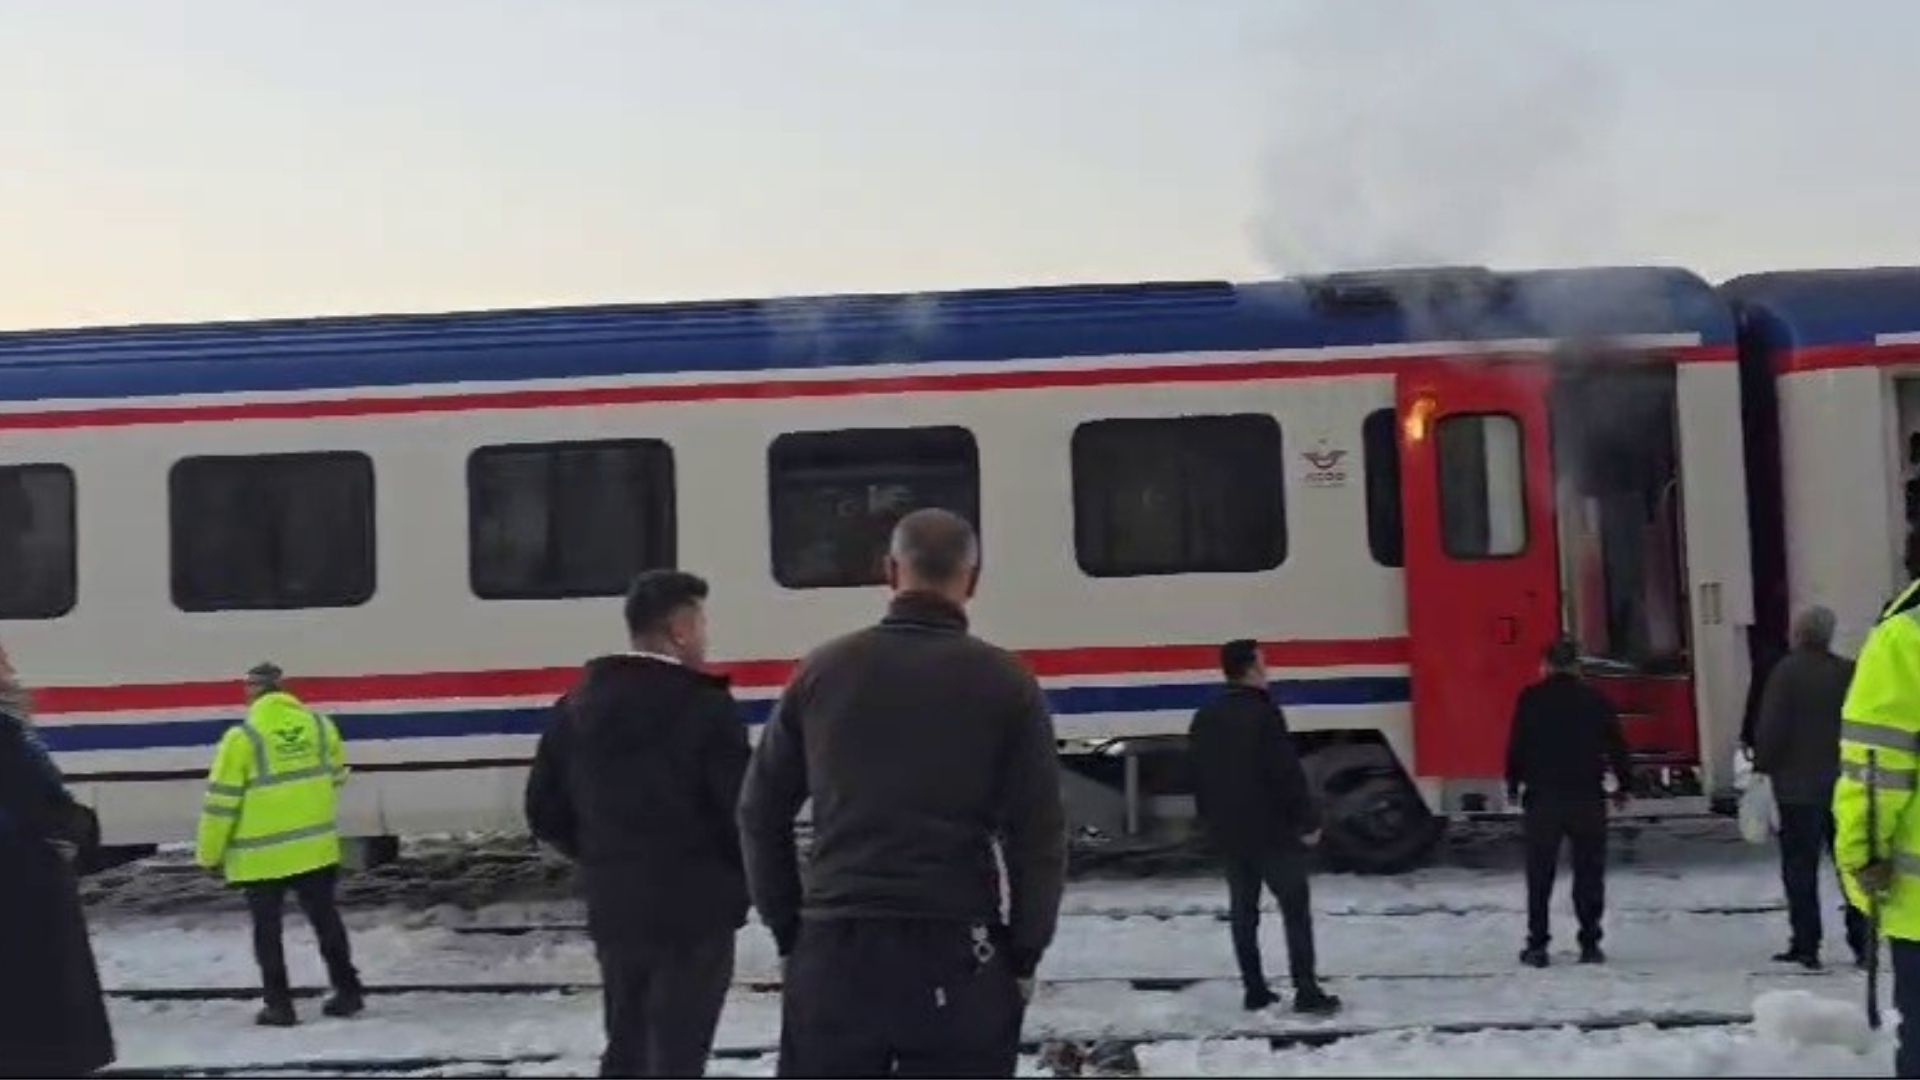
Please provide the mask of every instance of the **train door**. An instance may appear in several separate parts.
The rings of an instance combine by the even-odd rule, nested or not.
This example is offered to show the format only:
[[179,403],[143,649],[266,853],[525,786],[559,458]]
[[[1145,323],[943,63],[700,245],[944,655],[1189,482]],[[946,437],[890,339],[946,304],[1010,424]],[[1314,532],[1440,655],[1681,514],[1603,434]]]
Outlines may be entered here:
[[1479,364],[1439,364],[1397,377],[1396,393],[1401,429],[1406,581],[1414,705],[1415,771],[1423,777],[1485,779],[1500,776],[1512,705],[1520,689],[1537,677],[1543,649],[1560,632],[1547,366],[1539,363]]
[[1675,367],[1621,358],[1613,362],[1566,365],[1557,376],[1551,397],[1562,623],[1579,646],[1587,677],[1619,707],[1629,744],[1644,765],[1691,769],[1698,757],[1687,596]]

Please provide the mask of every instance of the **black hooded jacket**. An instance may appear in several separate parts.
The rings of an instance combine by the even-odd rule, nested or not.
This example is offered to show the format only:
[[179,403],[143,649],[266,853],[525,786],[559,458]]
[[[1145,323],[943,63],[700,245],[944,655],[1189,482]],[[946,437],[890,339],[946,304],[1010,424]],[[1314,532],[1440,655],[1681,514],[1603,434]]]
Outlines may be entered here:
[[1298,847],[1302,838],[1320,828],[1320,814],[1283,715],[1267,689],[1234,684],[1196,713],[1188,737],[1198,813],[1214,843],[1229,854],[1251,855],[1278,847]]
[[590,928],[599,945],[670,940],[689,934],[735,929],[744,923],[747,901],[735,815],[740,783],[750,754],[747,734],[724,679],[662,659],[638,655],[614,655],[589,662],[576,686],[556,704],[550,726],[541,739],[526,791],[526,814],[533,834],[579,862],[587,896]]

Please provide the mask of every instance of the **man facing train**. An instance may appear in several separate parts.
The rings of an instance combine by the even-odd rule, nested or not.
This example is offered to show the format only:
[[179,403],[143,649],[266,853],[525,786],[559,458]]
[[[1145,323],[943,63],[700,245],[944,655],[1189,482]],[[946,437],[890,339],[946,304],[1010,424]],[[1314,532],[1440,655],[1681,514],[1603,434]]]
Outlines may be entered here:
[[313,928],[334,992],[322,1007],[327,1016],[348,1017],[363,1010],[362,987],[352,961],[348,935],[334,900],[342,848],[337,829],[337,790],[347,777],[343,740],[331,719],[310,710],[283,687],[283,672],[274,663],[260,663],[246,674],[249,710],[244,721],[226,730],[210,773],[198,831],[197,860],[202,867],[223,870],[226,881],[244,891],[252,922],[254,950],[263,981],[265,1002],[256,1022],[269,1027],[297,1024],[282,943],[282,919],[287,892],[293,892]]
[[749,741],[725,677],[703,670],[708,646],[705,580],[677,570],[653,570],[634,579],[624,604],[630,649],[591,661],[554,711],[551,724],[541,738],[526,789],[526,813],[533,834],[578,862],[586,896],[589,928],[603,974],[606,1044],[601,1073],[612,1076],[694,1076],[703,1073],[733,972],[736,930],[745,922],[747,899],[734,813]]

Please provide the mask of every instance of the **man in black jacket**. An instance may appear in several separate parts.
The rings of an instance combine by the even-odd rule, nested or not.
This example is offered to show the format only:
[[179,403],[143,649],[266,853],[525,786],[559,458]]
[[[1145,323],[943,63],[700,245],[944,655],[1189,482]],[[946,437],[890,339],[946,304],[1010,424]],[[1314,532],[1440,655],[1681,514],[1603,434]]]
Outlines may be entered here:
[[1197,808],[1209,835],[1225,857],[1233,946],[1243,982],[1245,1008],[1255,1012],[1278,1001],[1266,983],[1258,941],[1259,907],[1263,884],[1274,893],[1284,922],[1296,1012],[1322,1014],[1338,1011],[1340,1001],[1320,988],[1316,972],[1306,848],[1319,840],[1320,816],[1282,714],[1271,695],[1268,676],[1256,642],[1238,639],[1221,648],[1221,665],[1228,684],[1224,694],[1195,713],[1189,735]]
[[1615,802],[1624,803],[1630,783],[1630,760],[1618,716],[1612,704],[1578,677],[1579,652],[1572,640],[1560,639],[1545,654],[1546,678],[1522,691],[1516,705],[1507,757],[1506,782],[1510,801],[1524,799],[1523,831],[1525,840],[1528,899],[1528,938],[1520,961],[1537,969],[1548,966],[1549,909],[1561,846],[1572,846],[1573,902],[1579,925],[1580,963],[1604,963],[1601,949],[1607,821],[1603,772],[1609,765],[1617,778]]
[[[832,642],[802,661],[761,738],[745,781],[740,814],[752,898],[786,965],[780,1074],[806,1076],[1013,1075],[1024,1008],[1036,967],[1053,936],[1064,879],[1065,833],[1053,727],[1041,688],[1016,658],[969,635],[965,608],[977,581],[980,551],[967,521],[943,510],[921,510],[903,518],[894,532],[886,569],[895,599],[881,624]],[[814,837],[803,891],[796,854],[793,817],[810,796]],[[1007,916],[1003,924],[996,847],[1006,869]]]
[[589,926],[603,973],[607,1043],[602,1075],[687,1076],[703,1073],[733,970],[735,933],[744,922],[747,900],[734,812],[750,746],[725,678],[702,672],[707,647],[706,582],[690,574],[661,570],[636,577],[625,602],[632,651],[593,660],[556,708],[552,724],[540,741],[526,795],[528,823],[536,836],[578,861],[586,895]]
[[[1831,850],[1836,837],[1831,798],[1840,767],[1839,750],[1842,713],[1854,666],[1830,651],[1836,620],[1830,609],[1815,606],[1799,614],[1792,627],[1792,651],[1776,665],[1766,681],[1760,705],[1754,744],[1754,770],[1770,776],[1779,814],[1782,880],[1789,910],[1791,933],[1789,949],[1773,958],[1819,971],[1823,930],[1817,878],[1823,850]],[[1864,916],[1850,905],[1846,907],[1846,935],[1857,961],[1864,956],[1868,932]]]

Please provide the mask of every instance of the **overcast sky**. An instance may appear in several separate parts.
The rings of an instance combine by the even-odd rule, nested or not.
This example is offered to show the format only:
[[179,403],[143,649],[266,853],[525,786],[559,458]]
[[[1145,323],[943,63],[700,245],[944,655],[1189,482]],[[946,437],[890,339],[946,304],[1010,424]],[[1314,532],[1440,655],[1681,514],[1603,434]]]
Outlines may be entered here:
[[1348,266],[1447,261],[1512,266],[1625,262],[1680,263],[1715,279],[1764,268],[1920,262],[1919,3],[1776,0],[1378,0],[817,0],[776,4],[696,0],[140,0],[0,0],[0,327],[1161,278],[1254,278]]

